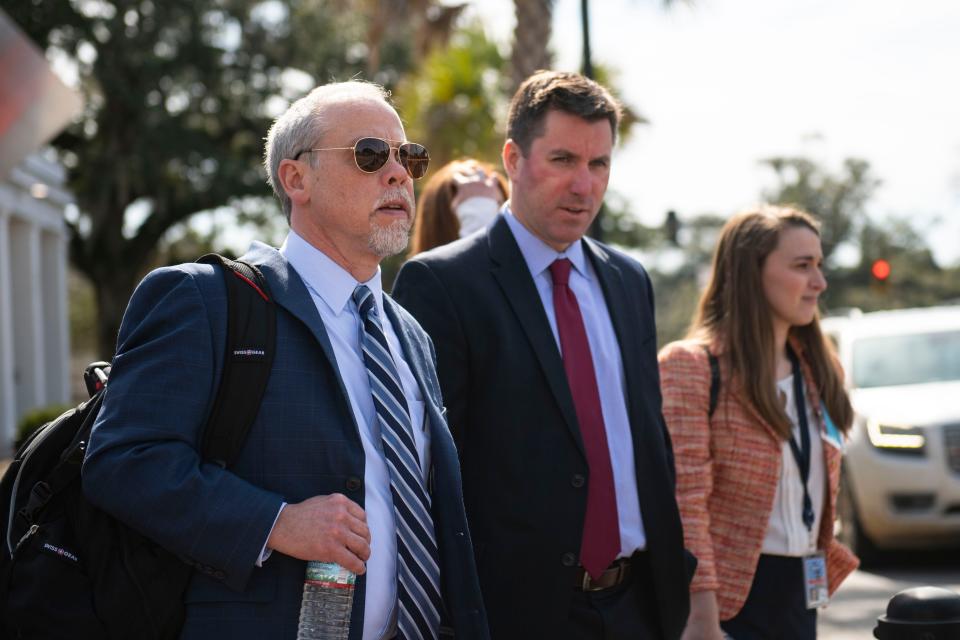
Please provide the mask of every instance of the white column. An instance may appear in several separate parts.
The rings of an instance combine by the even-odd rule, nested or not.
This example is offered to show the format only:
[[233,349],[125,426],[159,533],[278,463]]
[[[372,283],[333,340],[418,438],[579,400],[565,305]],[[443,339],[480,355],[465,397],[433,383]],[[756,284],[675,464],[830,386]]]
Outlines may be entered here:
[[0,458],[7,457],[10,453],[15,431],[17,412],[13,376],[14,366],[13,343],[13,319],[11,303],[12,273],[10,242],[10,216],[6,211],[0,210]]
[[45,229],[41,232],[39,245],[41,282],[40,295],[41,300],[42,342],[44,346],[43,373],[43,405],[66,403],[69,398],[68,378],[67,374],[70,366],[70,357],[68,345],[68,316],[66,300],[66,271],[65,258],[66,246],[60,229]]
[[16,396],[16,419],[20,419],[25,412],[42,404],[44,349],[42,337],[42,311],[40,289],[42,285],[39,266],[39,228],[27,220],[14,216],[10,228],[10,243],[13,280],[12,293],[14,356],[14,384]]

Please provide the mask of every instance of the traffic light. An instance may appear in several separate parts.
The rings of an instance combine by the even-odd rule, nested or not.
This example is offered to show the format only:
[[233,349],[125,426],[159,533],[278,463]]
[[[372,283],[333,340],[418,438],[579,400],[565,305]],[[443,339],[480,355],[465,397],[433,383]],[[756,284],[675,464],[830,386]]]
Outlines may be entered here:
[[891,274],[891,265],[887,260],[880,258],[874,260],[871,265],[872,289],[875,293],[885,296],[889,293],[889,278]]
[[883,258],[874,260],[871,267],[871,273],[874,279],[880,282],[885,282],[889,278],[891,271],[890,263]]

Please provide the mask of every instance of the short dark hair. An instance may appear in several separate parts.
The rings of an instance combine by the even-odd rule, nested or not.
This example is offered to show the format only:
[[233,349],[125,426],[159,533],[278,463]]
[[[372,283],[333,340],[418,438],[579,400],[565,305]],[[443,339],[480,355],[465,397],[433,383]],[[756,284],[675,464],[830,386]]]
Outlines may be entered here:
[[507,124],[507,136],[519,146],[525,156],[528,152],[533,140],[543,133],[545,117],[550,110],[558,110],[591,121],[609,120],[614,141],[622,112],[621,104],[600,84],[578,73],[540,70],[528,77],[519,87],[511,100]]

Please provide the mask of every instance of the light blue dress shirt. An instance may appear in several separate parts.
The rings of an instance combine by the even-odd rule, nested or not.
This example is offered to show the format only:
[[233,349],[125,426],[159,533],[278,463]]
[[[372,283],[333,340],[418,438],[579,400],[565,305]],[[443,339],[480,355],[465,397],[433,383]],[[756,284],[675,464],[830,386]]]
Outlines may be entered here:
[[584,252],[582,241],[575,242],[562,252],[557,252],[531,233],[513,214],[508,203],[504,208],[504,215],[518,245],[538,291],[558,348],[562,355],[553,302],[553,287],[549,267],[556,259],[567,258],[573,264],[568,285],[576,297],[583,319],[591,352],[600,398],[615,485],[621,545],[620,557],[629,557],[634,551],[645,549],[646,541],[638,497],[632,435],[627,411],[624,372],[619,346],[601,286],[594,269]]
[[429,446],[430,440],[429,429],[425,429],[424,402],[417,382],[404,358],[402,348],[384,309],[380,269],[368,282],[360,283],[344,269],[291,230],[279,251],[304,281],[322,319],[333,347],[337,367],[348,393],[351,407],[359,429],[365,457],[365,509],[371,536],[371,555],[367,563],[363,640],[376,640],[393,635],[396,627],[397,577],[396,527],[389,472],[382,448],[380,429],[360,345],[362,327],[357,308],[351,297],[358,284],[365,284],[374,295],[379,315],[401,382],[411,416],[415,441],[425,482],[430,467]]

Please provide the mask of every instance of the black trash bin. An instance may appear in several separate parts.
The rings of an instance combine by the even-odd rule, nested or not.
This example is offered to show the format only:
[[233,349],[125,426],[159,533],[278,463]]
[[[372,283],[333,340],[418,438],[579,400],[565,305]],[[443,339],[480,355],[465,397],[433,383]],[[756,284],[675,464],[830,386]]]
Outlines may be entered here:
[[879,640],[960,640],[960,595],[950,590],[937,587],[926,586],[909,589],[896,594],[888,603],[885,615],[878,618],[873,634]]

